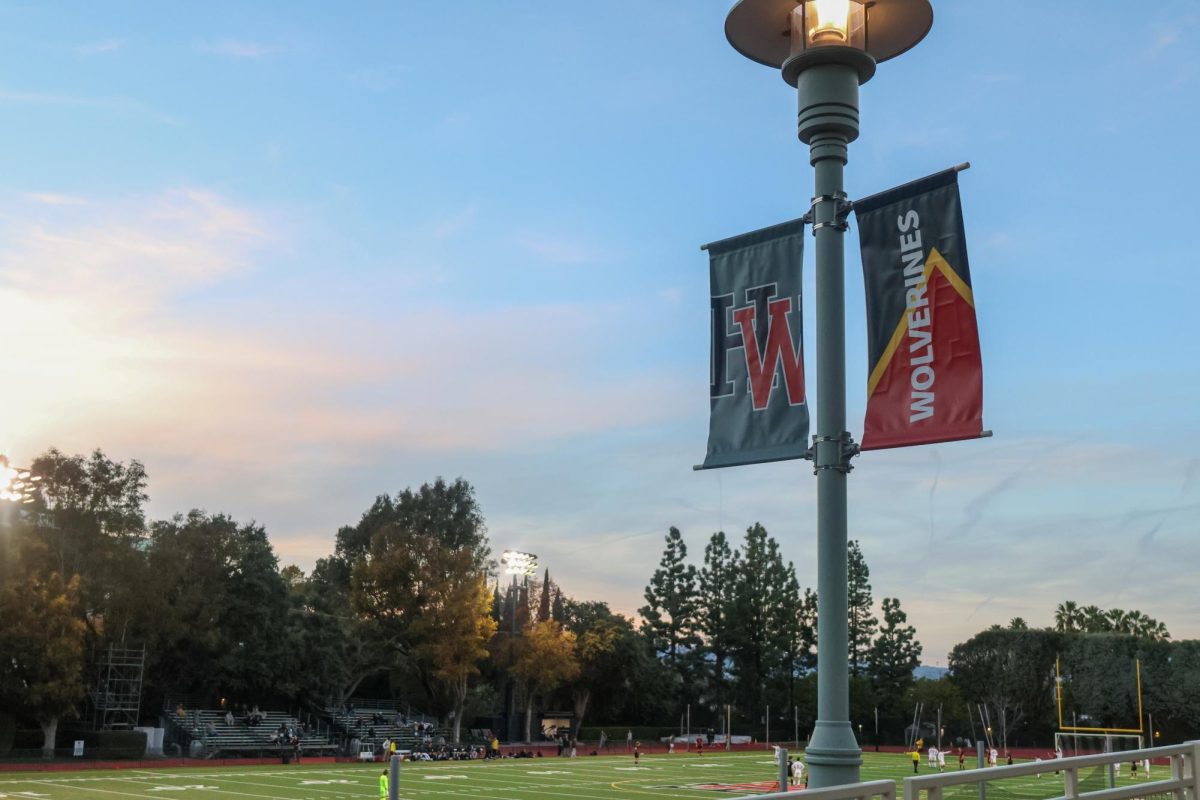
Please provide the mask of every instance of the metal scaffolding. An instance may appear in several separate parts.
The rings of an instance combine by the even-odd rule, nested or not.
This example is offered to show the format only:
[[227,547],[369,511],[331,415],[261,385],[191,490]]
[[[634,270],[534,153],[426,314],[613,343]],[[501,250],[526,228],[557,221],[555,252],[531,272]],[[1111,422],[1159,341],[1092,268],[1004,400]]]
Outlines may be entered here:
[[130,729],[138,725],[139,721],[145,654],[145,647],[131,648],[110,646],[107,652],[101,655],[97,668],[98,676],[90,697],[94,711],[93,723],[96,730]]

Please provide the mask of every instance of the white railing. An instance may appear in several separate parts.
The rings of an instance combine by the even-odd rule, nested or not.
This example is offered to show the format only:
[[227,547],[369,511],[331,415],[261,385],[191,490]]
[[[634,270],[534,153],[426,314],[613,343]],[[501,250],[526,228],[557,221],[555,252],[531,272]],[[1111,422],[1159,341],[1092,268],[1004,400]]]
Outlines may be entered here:
[[788,791],[742,797],[738,800],[796,800],[801,797],[805,800],[870,800],[877,797],[883,800],[896,800],[897,790],[895,780],[880,780],[832,787],[807,789],[800,793]]
[[[1067,800],[1133,800],[1158,795],[1172,794],[1175,800],[1200,800],[1200,785],[1197,766],[1200,761],[1200,741],[1180,745],[1040,761],[1014,765],[904,778],[904,800],[922,800],[922,792],[927,800],[942,800],[944,791],[950,787],[969,785],[984,786],[989,783],[1050,773],[1062,773],[1064,791],[1058,796]],[[1171,776],[1168,780],[1145,781],[1132,785],[1080,792],[1079,771],[1145,759],[1157,760],[1170,759]]]

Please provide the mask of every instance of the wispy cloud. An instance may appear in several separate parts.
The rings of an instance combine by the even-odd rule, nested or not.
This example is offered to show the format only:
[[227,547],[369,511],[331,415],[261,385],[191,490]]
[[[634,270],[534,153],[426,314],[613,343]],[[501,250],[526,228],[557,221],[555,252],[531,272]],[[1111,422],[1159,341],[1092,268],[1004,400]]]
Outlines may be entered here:
[[88,201],[84,197],[46,192],[36,192],[34,193],[28,193],[24,196],[35,202],[42,204],[54,206],[69,206],[86,205]]
[[130,114],[147,117],[161,123],[175,125],[183,124],[180,118],[160,111],[140,101],[131,98],[119,96],[104,96],[92,97],[35,91],[17,90],[0,87],[0,103],[10,103],[54,107],[72,107]]
[[74,49],[80,55],[87,56],[112,53],[120,50],[126,45],[127,41],[122,38],[110,38],[102,40],[81,44]]
[[279,47],[262,43],[236,39],[227,38],[214,41],[201,42],[197,47],[200,52],[238,59],[257,59],[280,52]]
[[[543,442],[664,420],[681,392],[679,376],[648,369],[615,382],[562,368],[599,354],[614,309],[569,304],[498,308],[464,314],[461,307],[424,304],[383,319],[369,319],[317,292],[309,300],[279,300],[273,282],[251,285],[262,252],[285,247],[266,217],[211,191],[187,188],[137,199],[55,207],[11,221],[0,239],[0,299],[9,326],[43,332],[22,348],[12,369],[35,378],[40,391],[0,396],[0,424],[19,424],[20,430],[0,431],[0,441],[19,433],[35,450],[54,442],[81,449],[121,443],[149,461],[186,456],[204,461],[213,475],[265,469],[310,474],[313,459],[328,463],[331,451],[352,462],[397,452],[500,452],[519,443]],[[238,298],[252,313],[210,305],[196,306],[191,298],[220,288],[226,281],[238,281]]]

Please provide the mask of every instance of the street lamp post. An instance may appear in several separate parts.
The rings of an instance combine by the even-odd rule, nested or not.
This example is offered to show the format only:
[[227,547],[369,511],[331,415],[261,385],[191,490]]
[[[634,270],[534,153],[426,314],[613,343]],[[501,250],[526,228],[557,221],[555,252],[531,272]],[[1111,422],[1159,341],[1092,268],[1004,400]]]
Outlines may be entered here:
[[850,142],[858,137],[858,87],[873,76],[877,63],[905,52],[920,41],[932,26],[932,8],[927,0],[738,0],[727,16],[725,32],[733,47],[751,60],[781,69],[784,79],[798,90],[798,137],[810,147],[810,160],[816,175],[810,218],[815,238],[816,282],[817,422],[812,453],[817,480],[818,524],[818,716],[807,754],[811,787],[819,788],[858,782],[862,755],[849,720],[848,674],[847,477],[857,448],[845,426],[844,236],[849,208],[842,181]]

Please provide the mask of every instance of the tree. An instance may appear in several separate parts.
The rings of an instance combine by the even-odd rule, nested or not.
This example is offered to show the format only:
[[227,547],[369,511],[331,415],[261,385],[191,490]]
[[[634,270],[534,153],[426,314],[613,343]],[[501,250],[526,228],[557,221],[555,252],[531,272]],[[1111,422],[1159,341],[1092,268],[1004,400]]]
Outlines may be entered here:
[[[420,653],[432,663],[435,677],[450,690],[453,700],[453,742],[459,743],[464,708],[468,694],[470,677],[479,673],[478,663],[488,655],[487,644],[496,631],[496,622],[491,615],[491,597],[484,575],[457,571],[458,579],[451,578],[432,587],[430,601],[418,624],[417,638],[421,641]],[[468,554],[460,552],[459,558],[469,558]]]
[[622,616],[613,614],[605,603],[599,602],[571,603],[567,627],[575,636],[575,656],[579,666],[579,673],[572,686],[572,695],[574,715],[574,732],[578,733],[594,693],[621,692],[625,674],[630,665],[625,653],[619,647],[623,635],[633,634],[632,624]]
[[531,741],[533,706],[536,698],[547,694],[578,676],[580,668],[575,652],[576,636],[552,620],[533,623],[526,631],[521,649],[513,669],[514,675],[522,685],[526,696],[525,741]]
[[392,498],[380,496],[355,528],[338,531],[338,554],[350,564],[350,603],[354,613],[368,623],[375,646],[391,655],[393,667],[405,664],[414,669],[416,682],[432,700],[437,695],[432,665],[427,658],[412,659],[421,645],[430,645],[429,636],[444,635],[444,629],[424,627],[420,621],[453,586],[485,573],[490,553],[483,518],[470,484],[460,478],[449,484],[440,478],[431,484],[424,484],[417,490],[406,489]]
[[1055,613],[1055,629],[1059,632],[1074,632],[1080,628],[1082,621],[1082,615],[1078,605],[1075,601],[1065,601],[1057,606]]
[[782,678],[786,683],[786,707],[796,707],[797,679],[807,673],[815,664],[815,627],[816,605],[815,594],[807,588],[802,596],[793,565],[790,561],[778,578],[780,585],[780,602],[776,608],[774,625],[782,642],[783,668]]
[[29,470],[37,479],[29,516],[36,521],[34,532],[44,545],[43,559],[30,567],[44,575],[56,572],[69,582],[71,576],[79,575],[79,613],[94,637],[104,637],[107,632],[119,640],[124,632],[125,614],[112,615],[125,596],[121,588],[127,584],[140,556],[137,548],[145,534],[144,502],[148,499],[145,489],[147,480],[143,465],[134,459],[127,464],[113,461],[97,448],[90,456],[68,456],[53,448],[34,460]]
[[719,706],[727,701],[727,671],[730,646],[730,633],[728,619],[736,587],[735,565],[733,553],[723,530],[713,534],[705,548],[704,563],[698,574],[699,601],[697,618],[698,626],[711,659],[709,668],[710,702]]
[[545,571],[545,576],[542,587],[540,600],[538,618],[540,622],[551,618],[551,582],[548,567]]
[[735,695],[742,708],[761,708],[766,701],[771,684],[777,682],[786,664],[788,641],[780,615],[795,615],[800,612],[788,599],[788,589],[795,572],[783,564],[777,543],[759,523],[747,529],[743,544],[734,556],[735,589],[728,619],[730,660],[736,679]]
[[[646,638],[638,633],[630,619],[612,612],[604,602],[577,601],[566,599],[564,603],[565,626],[576,634],[576,651],[579,655],[581,672],[571,688],[576,717],[576,731],[587,714],[598,720],[653,720],[665,718],[671,711],[671,690],[674,675],[657,657]],[[595,632],[597,639],[588,642],[588,632]]]
[[264,528],[254,524],[239,524],[228,516],[195,510],[154,524],[146,549],[147,567],[140,585],[126,593],[139,598],[139,610],[130,622],[133,634],[147,645],[147,684],[159,692],[207,693],[230,692],[251,696],[294,693],[303,655],[288,647],[289,591]]
[[686,563],[687,548],[678,529],[672,526],[666,538],[666,546],[660,563],[644,593],[647,604],[640,609],[645,633],[657,651],[665,656],[668,666],[679,675],[681,687],[685,693],[690,682],[691,666],[699,640],[697,633],[698,602],[696,592],[696,567]]
[[848,545],[848,641],[850,674],[854,676],[860,676],[868,660],[870,644],[878,623],[872,612],[873,603],[869,578],[870,573],[857,540],[851,540]]
[[0,682],[0,696],[4,706],[15,709],[37,720],[43,732],[43,757],[53,758],[58,723],[61,718],[75,714],[77,704],[84,697],[83,662],[86,627],[77,610],[81,580],[76,576],[67,581],[57,572],[42,577],[35,573],[0,587]]
[[1094,605],[1089,605],[1081,608],[1073,601],[1066,601],[1056,606],[1055,617],[1055,630],[1064,633],[1080,632],[1087,633],[1120,633],[1153,640],[1165,640],[1171,637],[1164,624],[1138,610],[1127,611],[1117,608],[1106,610]]
[[883,598],[884,623],[870,649],[869,660],[869,674],[874,684],[881,705],[889,716],[896,710],[914,681],[913,671],[919,666],[922,647],[915,637],[916,632],[913,626],[907,624],[907,617],[900,607],[900,601],[896,598]]
[[1036,727],[1035,734],[1045,736],[1051,729],[1041,726],[1049,724],[1054,704],[1054,659],[1062,647],[1062,635],[1050,630],[1011,630],[997,627],[982,632],[953,648],[948,659],[953,680],[968,703],[985,702],[996,716],[1005,720],[1008,733],[1018,731],[1027,721]]

